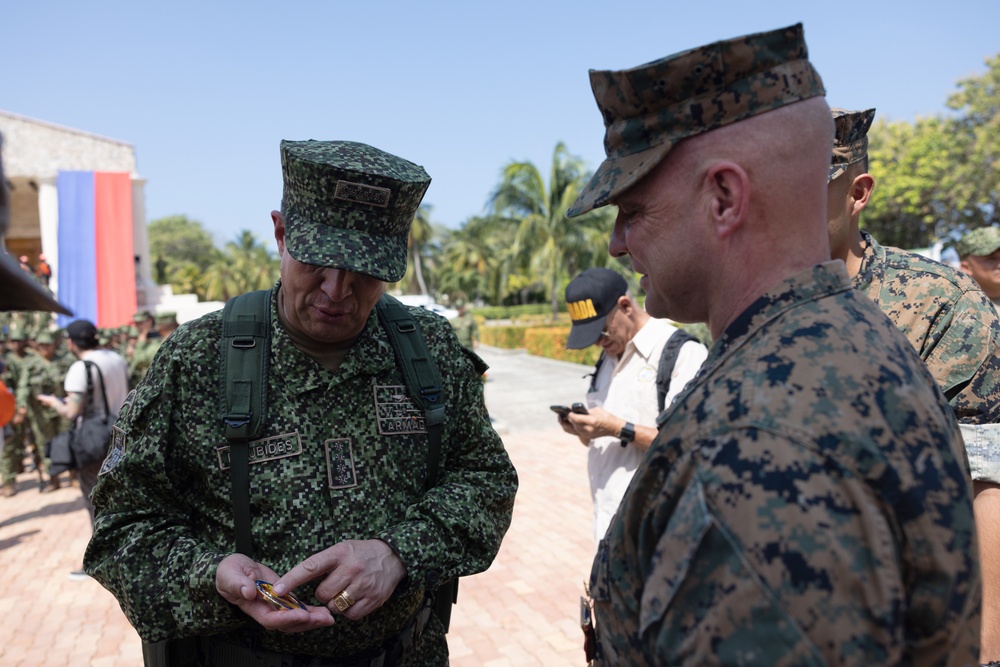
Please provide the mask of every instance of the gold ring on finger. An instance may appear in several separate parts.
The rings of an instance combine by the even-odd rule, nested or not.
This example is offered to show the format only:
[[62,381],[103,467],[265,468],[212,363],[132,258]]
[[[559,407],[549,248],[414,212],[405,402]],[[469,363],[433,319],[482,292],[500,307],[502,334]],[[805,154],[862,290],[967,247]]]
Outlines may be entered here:
[[332,601],[340,612],[344,612],[357,602],[351,597],[346,588],[334,597]]

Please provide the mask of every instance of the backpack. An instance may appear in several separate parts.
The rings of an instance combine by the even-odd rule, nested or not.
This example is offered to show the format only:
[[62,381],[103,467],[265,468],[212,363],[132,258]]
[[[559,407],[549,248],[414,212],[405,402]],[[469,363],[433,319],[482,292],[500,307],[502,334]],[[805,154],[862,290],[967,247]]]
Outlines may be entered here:
[[[665,401],[671,382],[671,375],[679,356],[680,348],[689,341],[700,342],[697,338],[681,328],[677,329],[668,340],[662,351],[656,376],[658,407],[659,413],[665,409]],[[603,350],[591,375],[591,383],[587,393],[592,393],[596,391],[596,381],[600,367],[604,362],[606,357]]]
[[696,337],[681,328],[677,329],[668,340],[664,347],[659,364],[656,378],[658,402],[658,410],[662,413],[665,407],[665,400],[670,388],[672,373],[677,361],[681,347],[689,341],[700,342]]
[[[226,391],[225,434],[230,443],[231,494],[237,551],[253,558],[253,547],[250,526],[249,441],[262,437],[266,424],[270,339],[270,307],[273,288],[240,295],[229,300],[223,310],[223,355],[222,378]],[[407,390],[416,405],[424,410],[428,436],[428,475],[425,481],[425,491],[434,486],[438,469],[445,414],[442,382],[437,365],[414,318],[398,300],[384,294],[376,305],[376,312],[389,337],[398,367],[402,372]],[[433,607],[447,632],[450,621],[451,606],[457,599],[458,581],[457,577],[441,585],[434,595]]]

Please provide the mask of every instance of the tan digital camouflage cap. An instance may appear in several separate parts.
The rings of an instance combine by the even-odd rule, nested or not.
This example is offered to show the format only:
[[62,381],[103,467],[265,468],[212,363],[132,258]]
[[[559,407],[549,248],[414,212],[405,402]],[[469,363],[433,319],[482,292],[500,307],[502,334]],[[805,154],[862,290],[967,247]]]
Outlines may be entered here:
[[831,108],[835,125],[835,134],[828,181],[832,181],[846,171],[847,167],[861,161],[867,157],[868,143],[867,133],[871,126],[875,115],[875,108],[862,111],[854,111],[837,108]]
[[415,214],[431,179],[421,166],[362,143],[342,141],[282,141],[280,146],[284,185],[282,208],[286,226],[285,247],[295,260],[308,264],[339,268],[365,274],[386,282],[395,282],[401,280],[406,270],[408,233]]
[[634,185],[660,162],[679,141],[789,104],[825,94],[820,77],[808,60],[801,23],[787,28],[740,37],[689,50],[631,69],[619,71],[590,71],[591,85],[606,128],[604,144],[607,157],[567,214],[569,218],[608,204],[616,196]]
[[960,258],[971,256],[988,256],[1000,248],[1000,228],[990,226],[976,229],[968,233],[955,243],[954,248]]

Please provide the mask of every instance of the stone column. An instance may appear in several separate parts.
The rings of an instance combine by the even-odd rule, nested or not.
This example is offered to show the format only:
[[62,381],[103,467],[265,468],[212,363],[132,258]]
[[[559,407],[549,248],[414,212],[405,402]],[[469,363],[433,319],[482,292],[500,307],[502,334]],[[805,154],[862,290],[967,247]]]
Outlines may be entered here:
[[46,176],[35,179],[38,185],[38,205],[39,227],[42,250],[52,271],[49,288],[58,295],[57,288],[59,267],[58,260],[59,256],[58,237],[58,195],[55,176]]

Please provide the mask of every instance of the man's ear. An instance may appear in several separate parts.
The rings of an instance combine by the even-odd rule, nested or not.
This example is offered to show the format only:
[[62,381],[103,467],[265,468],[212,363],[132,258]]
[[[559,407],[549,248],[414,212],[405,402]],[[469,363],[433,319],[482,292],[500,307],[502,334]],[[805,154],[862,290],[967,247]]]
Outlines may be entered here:
[[746,171],[736,163],[725,161],[714,165],[706,172],[705,183],[710,199],[710,213],[714,227],[720,239],[726,238],[740,228],[747,218],[749,211],[750,183]]
[[272,210],[271,215],[274,227],[274,237],[277,243],[278,247],[279,256],[283,255],[285,251],[285,222],[282,213],[276,210]]
[[874,188],[874,179],[869,173],[862,173],[853,180],[850,191],[852,202],[851,216],[858,215],[867,206]]
[[622,311],[626,316],[630,315],[630,312],[632,308],[632,305],[627,294],[618,297],[617,304]]

